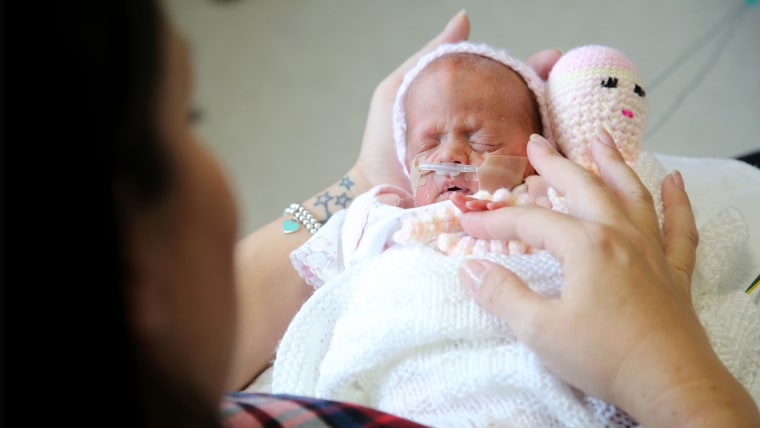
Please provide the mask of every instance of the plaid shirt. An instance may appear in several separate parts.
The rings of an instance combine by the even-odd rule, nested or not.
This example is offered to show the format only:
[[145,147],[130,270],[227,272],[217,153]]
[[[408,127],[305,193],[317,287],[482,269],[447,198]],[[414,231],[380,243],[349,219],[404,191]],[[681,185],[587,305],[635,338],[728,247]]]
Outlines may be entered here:
[[369,427],[373,428],[396,427],[418,428],[424,426],[411,421],[356,404],[279,394],[277,395],[258,393],[233,392],[226,395],[225,399],[222,403],[222,425],[227,428],[272,427]]

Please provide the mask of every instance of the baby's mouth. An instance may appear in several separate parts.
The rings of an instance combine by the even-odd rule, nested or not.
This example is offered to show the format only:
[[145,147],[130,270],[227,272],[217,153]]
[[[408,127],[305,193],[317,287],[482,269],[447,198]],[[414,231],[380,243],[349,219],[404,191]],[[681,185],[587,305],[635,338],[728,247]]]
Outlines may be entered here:
[[448,200],[452,194],[457,193],[462,193],[466,195],[470,195],[472,193],[470,189],[466,187],[462,187],[459,185],[457,185],[461,183],[444,183],[444,186],[442,186],[442,190],[438,199],[440,201],[444,200]]

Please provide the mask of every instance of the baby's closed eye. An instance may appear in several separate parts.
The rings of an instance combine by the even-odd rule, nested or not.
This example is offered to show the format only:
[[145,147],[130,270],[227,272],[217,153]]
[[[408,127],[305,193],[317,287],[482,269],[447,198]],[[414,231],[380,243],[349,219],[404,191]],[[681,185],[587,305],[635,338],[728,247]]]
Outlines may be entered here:
[[491,152],[500,149],[504,143],[502,138],[495,133],[487,130],[481,130],[469,135],[470,143],[474,150],[481,152]]
[[425,139],[418,141],[414,146],[413,152],[417,155],[423,154],[435,148],[440,145],[440,140],[436,138],[425,138]]
[[501,148],[501,144],[488,144],[476,142],[474,142],[471,144],[474,150],[478,152],[489,153],[499,150]]

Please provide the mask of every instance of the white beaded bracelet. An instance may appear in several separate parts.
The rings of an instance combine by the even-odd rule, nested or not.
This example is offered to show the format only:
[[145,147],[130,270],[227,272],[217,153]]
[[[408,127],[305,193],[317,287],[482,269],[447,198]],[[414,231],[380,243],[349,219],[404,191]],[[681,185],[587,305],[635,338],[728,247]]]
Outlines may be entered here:
[[285,234],[290,234],[300,230],[300,225],[304,225],[311,234],[315,234],[322,225],[322,224],[315,219],[312,214],[299,204],[295,203],[292,203],[284,210],[283,215],[287,214],[292,215],[295,219],[286,219],[282,224],[282,229]]

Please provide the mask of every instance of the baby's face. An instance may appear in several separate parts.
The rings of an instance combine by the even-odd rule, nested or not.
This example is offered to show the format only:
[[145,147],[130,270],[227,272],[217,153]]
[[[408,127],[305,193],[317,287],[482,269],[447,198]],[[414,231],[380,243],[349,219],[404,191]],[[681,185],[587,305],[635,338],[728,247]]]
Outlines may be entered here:
[[[531,92],[518,74],[499,62],[471,54],[455,54],[442,57],[431,63],[415,80],[410,87],[406,100],[407,140],[406,164],[411,172],[416,164],[423,162],[442,162],[468,164],[480,166],[488,154],[497,154],[527,157],[526,147],[531,133],[540,133],[540,118]],[[477,181],[466,173],[457,176],[426,180],[422,179],[414,192],[416,206],[447,200],[454,193],[473,194],[478,191]],[[529,163],[523,172],[523,177],[535,173]]]

